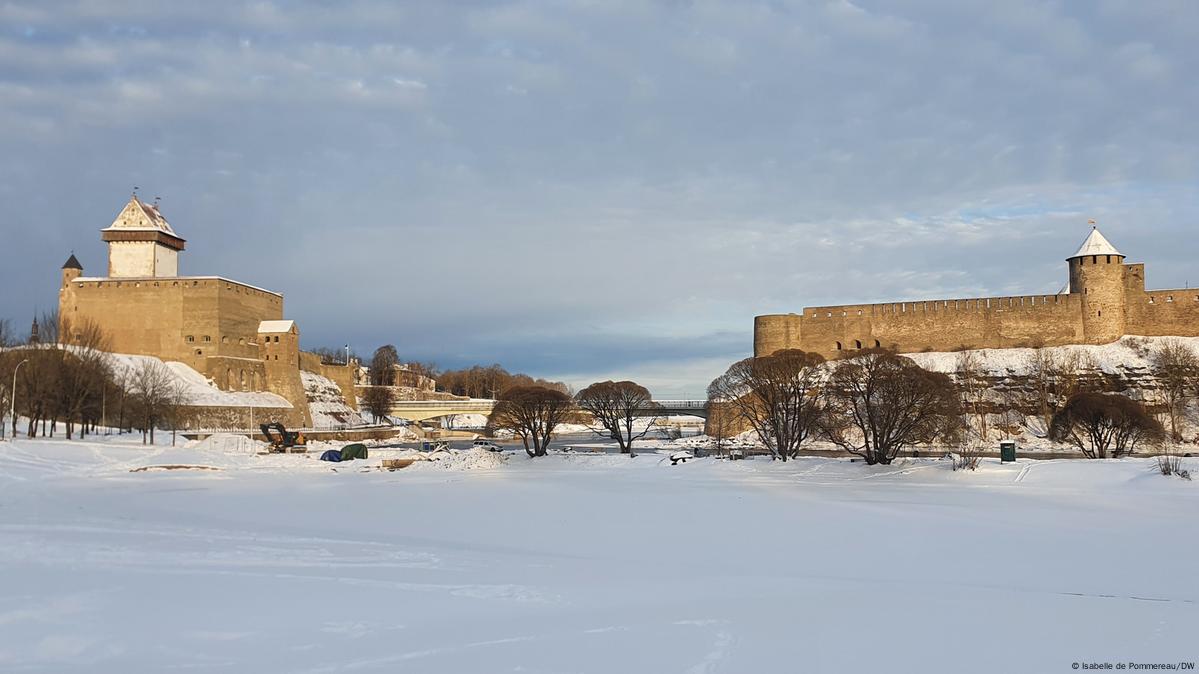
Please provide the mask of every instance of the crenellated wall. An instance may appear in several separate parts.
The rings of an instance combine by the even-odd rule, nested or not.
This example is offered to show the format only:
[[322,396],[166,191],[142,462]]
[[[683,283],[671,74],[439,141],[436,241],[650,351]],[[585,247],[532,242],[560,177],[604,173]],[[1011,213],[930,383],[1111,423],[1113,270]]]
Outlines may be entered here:
[[755,317],[754,354],[759,357],[786,348],[796,348],[834,358],[862,348],[883,347],[906,353],[957,350],[965,348],[1002,348],[1110,343],[1125,334],[1199,336],[1199,290],[1145,290],[1144,264],[1124,264],[1121,255],[1088,255],[1069,259],[1070,292],[1061,294],[939,300],[804,308],[803,313],[767,315]]

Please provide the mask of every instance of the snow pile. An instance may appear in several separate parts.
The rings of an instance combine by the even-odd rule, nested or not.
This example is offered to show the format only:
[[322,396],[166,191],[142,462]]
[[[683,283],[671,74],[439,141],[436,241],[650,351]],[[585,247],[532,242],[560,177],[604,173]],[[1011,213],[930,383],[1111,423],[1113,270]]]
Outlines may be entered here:
[[227,454],[255,454],[266,449],[266,444],[243,435],[219,433],[188,445],[188,449],[204,452],[211,452]]
[[475,448],[463,451],[457,450],[450,450],[435,452],[429,455],[430,461],[418,461],[411,467],[431,468],[454,471],[497,469],[505,465],[506,460],[502,453]]
[[188,405],[203,407],[230,407],[291,408],[292,406],[286,399],[273,393],[265,392],[233,392],[221,390],[200,373],[184,363],[171,361],[166,363],[157,357],[125,354],[109,354],[109,361],[118,380],[125,378],[132,380],[139,370],[149,363],[164,364],[185,393]]
[[301,378],[305,391],[314,429],[367,425],[365,419],[348,405],[341,389],[335,382],[321,375],[306,371],[300,371]]
[[[1177,341],[1199,352],[1199,337],[1154,337],[1126,336],[1118,341],[1101,345],[1073,345],[1045,348],[1046,353],[1059,361],[1068,356],[1077,355],[1081,357],[1083,367],[1106,374],[1125,374],[1129,372],[1150,372],[1152,368],[1152,353],[1166,341]],[[980,368],[992,376],[1024,376],[1029,374],[1030,361],[1036,350],[1031,348],[1009,348],[1005,349],[980,349],[971,351],[979,356]],[[922,367],[938,372],[951,373],[956,371],[960,352],[928,352],[904,354]]]

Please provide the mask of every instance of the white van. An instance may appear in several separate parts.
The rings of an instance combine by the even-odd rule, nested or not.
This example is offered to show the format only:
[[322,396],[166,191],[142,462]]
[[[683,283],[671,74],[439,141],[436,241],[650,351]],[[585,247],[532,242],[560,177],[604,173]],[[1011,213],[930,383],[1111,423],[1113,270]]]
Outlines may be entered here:
[[503,451],[503,448],[497,444],[489,440],[479,439],[475,439],[472,444],[473,448],[483,449],[487,451],[498,452]]

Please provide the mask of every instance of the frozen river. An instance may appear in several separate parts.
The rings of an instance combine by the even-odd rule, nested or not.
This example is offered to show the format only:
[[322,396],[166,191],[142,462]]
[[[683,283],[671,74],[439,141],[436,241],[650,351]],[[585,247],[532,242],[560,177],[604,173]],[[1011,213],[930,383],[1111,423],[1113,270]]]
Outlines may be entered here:
[[946,462],[922,460],[875,468],[824,457],[787,462],[698,460],[672,468],[661,456],[559,455],[531,460],[516,452],[491,469],[462,471],[426,466],[395,472],[376,471],[373,461],[333,466],[300,456],[229,455],[105,444],[23,441],[0,446],[0,671],[155,672],[174,670],[233,672],[1065,672],[1076,662],[1178,662],[1198,659],[1199,593],[1192,578],[1199,548],[1194,521],[1199,502],[1196,484],[1152,474],[1151,460],[986,462],[977,473],[951,473]]

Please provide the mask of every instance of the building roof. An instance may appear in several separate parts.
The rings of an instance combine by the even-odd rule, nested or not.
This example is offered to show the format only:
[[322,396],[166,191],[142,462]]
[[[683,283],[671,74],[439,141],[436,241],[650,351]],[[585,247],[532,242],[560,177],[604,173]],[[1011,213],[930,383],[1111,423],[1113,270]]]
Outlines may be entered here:
[[64,269],[71,269],[78,270],[82,271],[83,267],[77,259],[73,252],[68,259],[61,268]]
[[159,211],[156,205],[146,204],[134,195],[110,226],[102,231],[159,231],[174,237],[177,237],[172,227]]
[[294,324],[294,320],[271,320],[267,321],[261,321],[258,328],[258,333],[287,333],[292,331]]
[[1093,227],[1092,231],[1075,254],[1068,259],[1079,257],[1095,255],[1115,255],[1124,257],[1097,229]]

